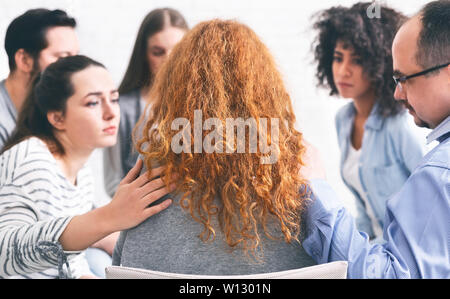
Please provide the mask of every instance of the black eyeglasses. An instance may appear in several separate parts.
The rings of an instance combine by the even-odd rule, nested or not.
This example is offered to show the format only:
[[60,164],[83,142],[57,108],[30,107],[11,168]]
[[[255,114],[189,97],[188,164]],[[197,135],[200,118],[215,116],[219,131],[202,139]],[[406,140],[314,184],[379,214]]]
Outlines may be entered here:
[[438,69],[443,68],[449,65],[450,65],[450,62],[448,63],[436,66],[414,74],[400,77],[396,78],[398,77],[393,76],[393,79],[396,85],[398,85],[401,91],[403,91],[403,87],[401,83],[403,83],[407,80],[411,78],[421,76]]

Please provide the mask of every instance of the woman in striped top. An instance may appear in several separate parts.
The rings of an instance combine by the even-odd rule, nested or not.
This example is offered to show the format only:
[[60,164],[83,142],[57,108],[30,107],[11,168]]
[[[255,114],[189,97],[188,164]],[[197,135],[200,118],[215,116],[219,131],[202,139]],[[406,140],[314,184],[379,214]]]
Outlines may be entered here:
[[36,81],[20,115],[16,129],[0,154],[0,278],[54,278],[59,277],[82,278],[92,278],[83,251],[91,245],[116,237],[114,233],[134,226],[168,206],[172,202],[168,200],[158,205],[148,206],[154,201],[169,192],[160,179],[149,180],[161,174],[161,169],[154,169],[151,177],[146,175],[138,176],[143,162],[138,162],[121,183],[112,201],[103,207],[93,209],[92,179],[85,164],[94,149],[113,145],[116,141],[116,135],[119,118],[118,94],[110,76],[102,64],[84,56],[73,56],[61,59],[48,67]]

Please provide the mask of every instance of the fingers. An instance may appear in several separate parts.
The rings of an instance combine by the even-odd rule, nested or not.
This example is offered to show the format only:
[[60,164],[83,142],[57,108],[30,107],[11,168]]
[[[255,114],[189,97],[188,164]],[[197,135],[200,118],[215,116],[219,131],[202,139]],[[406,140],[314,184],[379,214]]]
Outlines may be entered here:
[[160,167],[152,169],[150,173],[147,171],[139,176],[139,177],[132,183],[138,187],[141,187],[150,181],[157,177],[161,175],[165,169],[164,165]]
[[171,192],[175,189],[175,184],[170,185],[172,186],[162,188],[154,191],[149,194],[143,199],[144,201],[145,206],[148,207],[143,212],[146,219],[162,211],[168,207],[172,204],[172,200],[168,199],[157,205],[156,205],[149,207],[148,206],[162,197]]
[[143,186],[140,188],[142,193],[141,197],[145,196],[150,193],[165,186],[165,185],[164,181],[160,178],[157,178],[147,183]]
[[143,198],[143,202],[145,206],[149,206],[152,203],[171,192],[175,189],[175,184],[170,185],[172,186],[167,187],[167,186],[153,191],[148,194]]
[[163,202],[159,204],[145,209],[144,212],[144,216],[146,219],[162,211],[168,207],[172,204],[172,200],[170,199],[168,199]]
[[139,158],[133,168],[129,171],[125,177],[121,182],[121,184],[128,184],[134,181],[139,174],[141,170],[143,165],[143,161],[140,159]]
[[150,173],[151,174],[148,174],[149,179],[152,179],[161,175],[165,169],[165,167],[163,166],[159,166],[161,167],[153,168]]

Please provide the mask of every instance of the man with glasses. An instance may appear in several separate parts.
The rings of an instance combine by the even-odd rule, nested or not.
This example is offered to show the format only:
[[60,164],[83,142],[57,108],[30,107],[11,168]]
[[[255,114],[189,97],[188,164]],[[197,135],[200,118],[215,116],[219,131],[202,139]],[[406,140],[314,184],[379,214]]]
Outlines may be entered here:
[[304,174],[310,180],[315,199],[307,210],[307,235],[303,243],[304,248],[317,262],[322,263],[340,260],[348,260],[348,278],[450,278],[450,105],[450,1],[442,0],[429,3],[421,11],[402,26],[396,35],[393,45],[393,63],[396,83],[395,98],[404,102],[414,117],[416,124],[434,129],[427,138],[428,142],[435,140],[439,141],[438,145],[426,155],[399,192],[388,201],[384,231],[384,244],[370,244],[367,234],[358,232],[353,219],[338,200],[336,195],[325,181],[321,164],[314,151],[310,152],[310,163]]
[[396,94],[396,98],[404,101],[405,106],[407,107],[410,113],[414,118],[415,123],[420,127],[432,128],[429,124],[419,118],[415,112],[414,108],[405,100],[400,99],[407,98],[403,95],[405,95],[406,87],[406,80],[416,77],[423,76],[430,73],[446,67],[450,65],[450,62],[444,64],[435,66],[427,69],[423,71],[409,75],[403,75],[399,70],[395,70],[394,73],[395,74],[393,78],[395,83],[397,87]]

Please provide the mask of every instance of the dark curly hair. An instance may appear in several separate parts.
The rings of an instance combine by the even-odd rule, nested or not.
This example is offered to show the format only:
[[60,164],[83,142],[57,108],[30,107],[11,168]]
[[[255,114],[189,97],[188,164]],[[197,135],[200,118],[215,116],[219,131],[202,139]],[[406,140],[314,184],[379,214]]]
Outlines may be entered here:
[[337,41],[342,41],[352,46],[356,55],[361,57],[363,70],[367,73],[374,90],[376,98],[379,104],[377,113],[385,117],[396,114],[404,109],[401,103],[393,98],[395,87],[393,79],[392,53],[391,48],[393,40],[398,28],[406,21],[406,17],[393,9],[378,4],[380,9],[379,17],[369,18],[367,11],[371,3],[365,3],[359,2],[349,8],[338,6],[318,12],[313,17],[314,23],[313,28],[319,32],[313,43],[314,58],[317,63],[316,77],[318,81],[318,87],[331,88],[330,95],[339,94],[333,79],[332,66],[334,51]]

